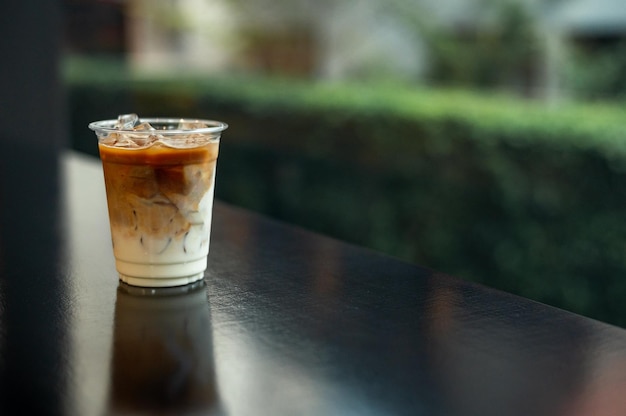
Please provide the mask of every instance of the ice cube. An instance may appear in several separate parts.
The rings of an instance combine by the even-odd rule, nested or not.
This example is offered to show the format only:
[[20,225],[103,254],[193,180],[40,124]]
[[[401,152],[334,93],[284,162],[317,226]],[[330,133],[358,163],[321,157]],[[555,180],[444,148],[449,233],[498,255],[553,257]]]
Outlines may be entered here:
[[[143,147],[148,146],[154,143],[162,136],[153,134],[147,135],[145,133],[137,134],[128,133],[127,136],[128,139],[133,141],[135,145],[139,147]],[[142,132],[150,131],[155,131],[155,128],[148,123],[144,122],[133,127],[133,131]]]
[[205,123],[197,120],[183,120],[181,119],[178,125],[178,129],[181,130],[190,130],[203,128],[207,128],[209,126]]
[[131,113],[132,114],[119,115],[117,122],[115,126],[116,129],[124,130],[128,130],[132,129],[136,126],[139,121],[139,118],[137,114]]
[[144,145],[141,143],[137,143],[137,141],[133,138],[120,135],[116,139],[111,145],[112,145],[116,147],[131,148],[138,148]]
[[147,122],[143,122],[143,123],[136,125],[132,128],[135,131],[151,131],[156,129],[148,123]]
[[142,133],[136,134],[124,132],[117,134],[115,143],[113,144],[117,147],[136,148],[146,147],[156,142],[161,137],[158,135],[147,135],[143,132],[152,132],[156,129],[147,122],[140,122],[139,117],[135,113],[118,116],[118,121],[115,127],[122,130],[130,130]]

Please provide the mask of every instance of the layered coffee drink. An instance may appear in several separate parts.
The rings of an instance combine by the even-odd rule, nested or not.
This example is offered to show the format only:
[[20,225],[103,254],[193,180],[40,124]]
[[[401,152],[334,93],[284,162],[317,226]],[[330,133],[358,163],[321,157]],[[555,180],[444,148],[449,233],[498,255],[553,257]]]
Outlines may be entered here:
[[132,285],[157,287],[182,285],[201,279],[207,266],[216,166],[218,154],[220,133],[226,128],[224,124],[215,125],[208,121],[179,121],[151,119],[149,123],[143,122],[129,130],[115,127],[99,135],[99,151],[103,166],[114,255],[121,280]]

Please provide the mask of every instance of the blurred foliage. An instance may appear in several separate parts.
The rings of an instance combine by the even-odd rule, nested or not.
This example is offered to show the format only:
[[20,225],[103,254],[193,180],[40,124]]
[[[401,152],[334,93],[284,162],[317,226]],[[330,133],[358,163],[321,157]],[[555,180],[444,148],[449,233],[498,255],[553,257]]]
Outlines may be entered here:
[[581,47],[572,49],[570,61],[566,68],[566,85],[573,95],[583,99],[615,99],[622,100],[626,98],[626,41],[621,41],[607,47],[593,49]]
[[106,81],[72,70],[68,85],[74,147],[96,155],[95,141],[86,123],[130,111],[152,116],[212,117],[231,124],[221,144],[216,197],[301,226],[435,269],[626,327],[626,255],[626,186],[626,139],[622,125],[626,111],[619,107],[604,105],[571,105],[550,109],[503,95],[482,95],[456,90],[432,90],[388,84],[348,85],[298,83],[275,80],[219,78],[197,80],[129,79],[118,73]]
[[541,37],[535,19],[524,4],[516,0],[486,0],[475,2],[480,11],[466,23],[460,22],[453,26],[443,25],[441,21],[412,1],[402,0],[390,0],[391,10],[427,44],[429,64],[428,81],[437,85],[452,85],[479,88],[501,88],[512,89],[525,93],[530,87],[531,80],[537,76],[538,67],[543,56]]

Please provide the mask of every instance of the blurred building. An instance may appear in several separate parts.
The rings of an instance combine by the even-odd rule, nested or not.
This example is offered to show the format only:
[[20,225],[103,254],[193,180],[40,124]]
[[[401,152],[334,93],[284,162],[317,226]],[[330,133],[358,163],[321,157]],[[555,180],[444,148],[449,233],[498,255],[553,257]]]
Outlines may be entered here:
[[269,0],[177,0],[128,0],[126,7],[129,55],[132,68],[138,71],[173,70],[202,71],[234,71],[300,77],[342,78],[383,73],[393,77],[418,74],[423,64],[419,43],[391,17],[382,15],[380,0],[355,0],[343,2],[324,0],[315,2],[304,0],[283,1]]
[[[107,53],[124,55],[134,72],[245,72],[308,78],[345,79],[381,77],[414,80],[449,76],[480,86],[482,82],[508,85],[534,96],[537,89],[553,96],[559,96],[561,70],[570,47],[595,49],[623,41],[626,36],[626,8],[620,0],[319,0],[101,0],[66,0],[69,53]],[[448,56],[452,42],[456,42],[459,56]]]
[[575,39],[584,39],[592,42],[596,40],[599,44],[623,41],[626,37],[626,3],[622,0],[571,0],[560,2],[558,10],[555,11],[555,21],[565,33]]

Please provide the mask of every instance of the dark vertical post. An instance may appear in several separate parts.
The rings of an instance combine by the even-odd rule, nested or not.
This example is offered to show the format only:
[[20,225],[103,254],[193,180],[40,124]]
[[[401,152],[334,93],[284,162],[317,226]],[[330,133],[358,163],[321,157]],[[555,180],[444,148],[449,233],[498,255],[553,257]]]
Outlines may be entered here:
[[3,0],[0,16],[0,172],[0,414],[67,414],[69,367],[68,321],[71,317],[62,258],[61,190],[59,184],[59,152],[64,144],[65,108],[59,67],[62,37],[62,16],[60,0]]
[[25,144],[49,147],[62,146],[65,121],[64,106],[59,64],[62,44],[61,0],[4,0],[2,4],[2,13],[0,13],[0,54],[2,61],[0,68],[0,93],[2,108],[0,115],[1,140],[18,141]]

